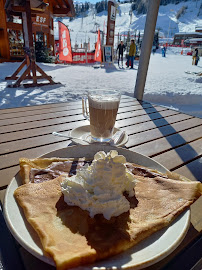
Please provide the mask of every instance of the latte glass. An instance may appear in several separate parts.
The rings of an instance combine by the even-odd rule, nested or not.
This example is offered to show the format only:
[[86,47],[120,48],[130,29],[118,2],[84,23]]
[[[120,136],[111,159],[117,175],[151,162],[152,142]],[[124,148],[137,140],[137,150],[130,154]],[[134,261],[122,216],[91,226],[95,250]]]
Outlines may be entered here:
[[106,142],[110,141],[113,134],[116,119],[120,101],[121,95],[119,91],[113,90],[92,90],[87,92],[87,95],[83,97],[82,102],[82,106],[83,114],[86,119],[90,120],[90,129],[92,140],[98,142]]

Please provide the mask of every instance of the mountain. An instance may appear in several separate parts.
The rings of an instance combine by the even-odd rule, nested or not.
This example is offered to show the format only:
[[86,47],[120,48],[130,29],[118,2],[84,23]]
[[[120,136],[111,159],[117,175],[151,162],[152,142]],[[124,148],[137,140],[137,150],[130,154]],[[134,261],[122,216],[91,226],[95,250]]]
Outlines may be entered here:
[[[162,38],[173,38],[174,34],[180,32],[194,32],[196,26],[202,26],[202,0],[198,1],[188,1],[180,2],[177,4],[160,5],[156,27],[159,31]],[[94,50],[97,39],[97,30],[99,29],[106,34],[107,30],[107,11],[103,11],[99,13],[96,13],[95,5],[90,5],[89,9],[81,15],[73,19],[67,18],[57,18],[54,22],[54,31],[55,39],[58,40],[58,20],[62,21],[69,28],[72,47],[77,43],[79,47],[83,46],[84,42],[90,42],[90,49]],[[127,38],[128,32],[132,35],[140,33],[143,35],[146,18],[146,14],[137,14],[137,11],[130,12],[131,8],[131,3],[118,3],[117,10],[115,32],[115,47],[118,43],[118,34],[122,39]]]

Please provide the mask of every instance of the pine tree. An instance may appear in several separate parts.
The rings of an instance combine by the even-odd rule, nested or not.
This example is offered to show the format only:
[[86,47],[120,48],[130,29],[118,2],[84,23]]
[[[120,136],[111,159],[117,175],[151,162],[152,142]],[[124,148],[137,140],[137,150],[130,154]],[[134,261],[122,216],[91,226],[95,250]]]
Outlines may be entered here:
[[52,56],[50,56],[48,48],[45,46],[43,42],[39,41],[35,43],[35,47],[36,61],[39,62],[50,63],[54,62],[54,57]]
[[157,31],[156,33],[155,31],[153,42],[153,46],[155,46],[157,50],[159,46],[159,31]]

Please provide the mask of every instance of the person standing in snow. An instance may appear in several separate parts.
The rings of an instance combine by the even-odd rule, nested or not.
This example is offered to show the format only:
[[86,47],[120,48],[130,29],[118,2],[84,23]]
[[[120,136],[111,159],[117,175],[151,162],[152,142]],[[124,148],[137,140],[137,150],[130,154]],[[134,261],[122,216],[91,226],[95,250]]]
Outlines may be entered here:
[[165,45],[162,49],[162,57],[166,57],[166,48]]
[[199,48],[195,48],[195,50],[193,54],[193,56],[192,59],[193,57],[192,65],[197,65],[199,60],[198,49]]
[[195,65],[196,57],[196,49],[195,49],[192,54],[192,65]]
[[131,62],[131,69],[133,69],[133,63],[136,52],[136,45],[134,41],[135,40],[131,40],[131,43],[129,51],[129,55],[127,61],[127,67],[129,67],[129,63]]
[[124,45],[123,41],[121,41],[117,48],[118,56],[118,66],[121,67],[119,65],[121,60],[122,66],[123,68],[123,53],[125,49],[125,45]]

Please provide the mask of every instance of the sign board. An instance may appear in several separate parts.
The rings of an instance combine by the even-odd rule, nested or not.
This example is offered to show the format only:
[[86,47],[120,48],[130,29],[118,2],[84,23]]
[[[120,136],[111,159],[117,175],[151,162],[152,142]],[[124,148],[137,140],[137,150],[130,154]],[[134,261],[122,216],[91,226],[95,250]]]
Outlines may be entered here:
[[86,55],[87,57],[87,63],[92,63],[96,62],[94,60],[94,53],[87,52],[87,54],[84,52],[73,52],[73,62],[71,63],[78,63],[85,64],[86,62]]
[[105,47],[104,45],[104,62],[112,63],[113,61],[113,49],[111,48],[114,48],[110,45],[106,45]]
[[106,45],[108,45],[113,46],[114,42],[115,25],[116,13],[116,7],[114,2],[110,1],[108,1],[108,17],[107,26],[107,30]]
[[36,17],[32,17],[32,24],[35,25],[46,27],[48,28],[49,26],[49,19],[48,15],[44,14],[36,14]]
[[[72,61],[71,63],[76,64],[86,64],[86,56],[87,58],[87,63],[92,63],[93,65],[95,61],[94,60],[94,52],[87,52],[87,56],[85,52],[72,52]],[[70,62],[67,61],[63,61],[59,60],[59,42],[57,41],[55,41],[55,49],[56,63],[70,63]]]
[[114,5],[111,5],[110,19],[113,21],[115,21],[116,17],[116,9]]

